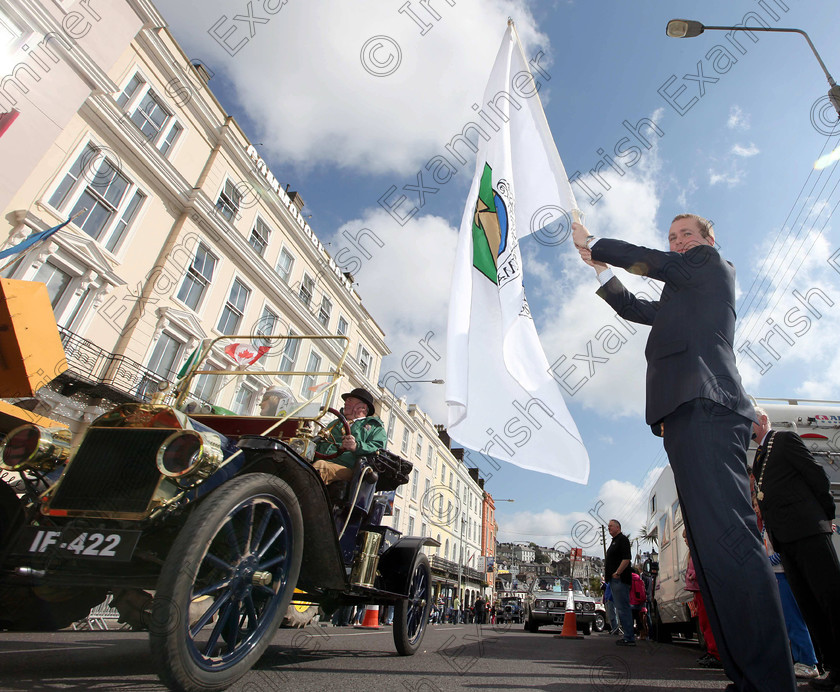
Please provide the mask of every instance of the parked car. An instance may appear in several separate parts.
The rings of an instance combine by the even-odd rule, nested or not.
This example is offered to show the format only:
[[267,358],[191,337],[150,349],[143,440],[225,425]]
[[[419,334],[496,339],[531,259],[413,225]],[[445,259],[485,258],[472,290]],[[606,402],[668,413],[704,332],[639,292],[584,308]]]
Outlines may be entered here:
[[[414,655],[422,642],[431,603],[431,572],[423,545],[439,545],[433,539],[405,536],[382,524],[398,486],[408,482],[412,464],[386,451],[359,461],[350,482],[325,486],[313,465],[316,433],[332,413],[349,433],[347,421],[331,407],[348,347],[346,337],[283,337],[313,340],[321,352],[335,353],[334,367],[321,366],[317,372],[256,371],[233,360],[243,339],[268,341],[271,337],[253,335],[217,338],[206,345],[175,393],[160,392],[152,402],[120,404],[94,421],[73,449],[66,433],[24,424],[9,433],[0,453],[1,469],[18,473],[25,487],[21,498],[8,484],[0,483],[0,628],[49,630],[64,627],[81,618],[111,590],[123,619],[148,627],[153,661],[163,682],[174,690],[224,690],[248,671],[267,648],[282,620],[297,621],[287,611],[293,597],[303,611],[315,603],[328,615],[343,605],[373,604],[395,606],[393,637],[399,654]],[[286,402],[286,409],[270,417],[239,415],[196,400],[191,393],[195,377],[213,377],[216,391],[254,377],[265,383],[297,377],[295,390],[312,394],[307,400]],[[229,354],[230,369],[201,364],[211,352],[217,361]]]
[[595,618],[593,622],[592,629],[596,632],[601,632],[605,630],[607,622],[606,609],[602,601],[595,601]]
[[523,621],[522,599],[518,597],[500,597],[497,602],[496,607],[496,623],[514,623],[521,624]]
[[596,617],[596,602],[594,598],[586,596],[579,580],[553,576],[542,576],[535,578],[525,599],[524,608],[525,630],[536,633],[541,626],[562,626],[565,616],[568,595],[572,584],[575,616],[577,629],[586,635],[591,634]]

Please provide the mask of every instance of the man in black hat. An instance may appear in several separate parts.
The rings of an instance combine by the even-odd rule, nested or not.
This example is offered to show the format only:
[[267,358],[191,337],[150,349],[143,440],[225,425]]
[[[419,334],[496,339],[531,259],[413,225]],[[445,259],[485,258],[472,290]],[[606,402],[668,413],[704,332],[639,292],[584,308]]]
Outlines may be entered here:
[[323,454],[331,454],[339,451],[340,455],[330,460],[318,460],[313,465],[318,471],[326,484],[336,481],[346,481],[352,478],[354,467],[360,457],[373,455],[376,451],[385,448],[387,441],[387,433],[383,423],[375,414],[375,403],[372,395],[365,388],[355,388],[349,393],[341,395],[345,403],[343,412],[350,426],[351,435],[344,435],[343,427],[338,420],[326,429],[316,447],[316,451]]

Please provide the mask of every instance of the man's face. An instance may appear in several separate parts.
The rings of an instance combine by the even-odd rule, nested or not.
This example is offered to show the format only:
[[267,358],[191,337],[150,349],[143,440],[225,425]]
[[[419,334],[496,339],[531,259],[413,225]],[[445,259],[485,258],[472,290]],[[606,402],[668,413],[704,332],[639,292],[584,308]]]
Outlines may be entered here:
[[620,533],[620,528],[616,522],[610,521],[608,524],[608,530],[610,534],[613,538]]
[[753,432],[753,439],[755,439],[757,444],[761,443],[763,438],[770,428],[769,421],[767,416],[760,416],[758,421],[752,424]]
[[354,419],[367,416],[368,411],[368,407],[367,403],[357,398],[350,396],[348,396],[345,401],[344,410],[345,416],[349,419]]
[[673,252],[683,253],[690,249],[699,245],[715,245],[711,236],[703,238],[698,222],[691,218],[685,218],[675,221],[671,226],[668,234],[670,249]]

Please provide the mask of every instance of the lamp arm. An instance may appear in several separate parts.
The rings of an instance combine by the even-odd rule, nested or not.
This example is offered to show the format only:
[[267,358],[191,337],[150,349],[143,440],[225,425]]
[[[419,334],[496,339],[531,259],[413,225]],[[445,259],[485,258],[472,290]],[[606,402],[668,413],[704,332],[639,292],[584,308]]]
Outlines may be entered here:
[[784,32],[801,34],[805,38],[824,73],[829,83],[833,88],[836,84],[807,33],[801,29],[791,28],[757,27],[742,27],[720,26],[703,26],[707,30],[725,30],[746,31],[751,32],[755,31],[772,32]]

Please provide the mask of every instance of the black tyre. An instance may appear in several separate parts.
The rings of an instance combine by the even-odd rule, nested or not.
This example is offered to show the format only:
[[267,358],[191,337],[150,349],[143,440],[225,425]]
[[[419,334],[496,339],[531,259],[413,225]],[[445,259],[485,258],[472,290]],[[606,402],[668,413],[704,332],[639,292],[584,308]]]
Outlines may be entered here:
[[396,648],[399,654],[405,656],[414,654],[421,644],[425,631],[431,606],[431,572],[428,557],[424,554],[418,552],[412,567],[408,598],[396,602],[393,625],[393,635]]
[[539,629],[539,625],[531,619],[529,618],[524,626],[526,630],[532,633],[537,633]]
[[654,621],[654,625],[655,633],[654,637],[656,642],[670,644],[672,641],[672,632],[670,628],[662,623],[661,618],[657,615]]
[[227,688],[251,668],[269,645],[289,605],[299,573],[303,546],[303,522],[297,498],[285,482],[268,474],[249,474],[231,481],[217,490],[192,513],[177,537],[161,572],[153,605],[150,640],[153,659],[163,682],[172,689],[194,692],[208,692]]
[[591,622],[581,623],[581,630],[584,635],[591,635],[592,631],[592,624]]
[[594,631],[599,632],[603,632],[605,628],[606,624],[604,616],[600,611],[597,611],[595,615],[595,619],[593,623],[593,627]]

